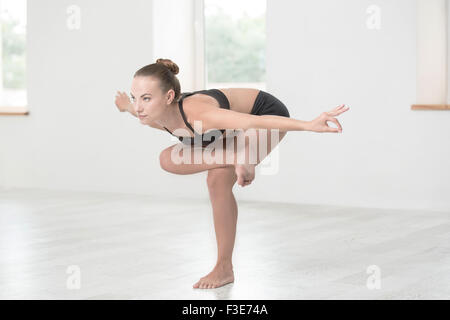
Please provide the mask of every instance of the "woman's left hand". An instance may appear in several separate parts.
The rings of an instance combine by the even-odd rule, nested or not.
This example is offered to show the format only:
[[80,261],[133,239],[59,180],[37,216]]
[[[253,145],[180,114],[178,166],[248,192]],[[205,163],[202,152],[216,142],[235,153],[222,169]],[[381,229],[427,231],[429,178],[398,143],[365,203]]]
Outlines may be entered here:
[[[339,122],[335,117],[350,109],[343,104],[327,112],[323,112],[320,116],[310,122],[309,131],[318,132],[342,132],[342,128]],[[337,128],[330,127],[327,123],[329,121],[334,122],[337,126]]]

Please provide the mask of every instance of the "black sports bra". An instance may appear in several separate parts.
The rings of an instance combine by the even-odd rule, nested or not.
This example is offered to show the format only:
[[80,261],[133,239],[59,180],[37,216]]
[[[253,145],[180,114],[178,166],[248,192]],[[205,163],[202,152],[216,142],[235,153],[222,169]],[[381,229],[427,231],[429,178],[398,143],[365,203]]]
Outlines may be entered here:
[[[192,126],[188,123],[183,109],[182,104],[183,99],[194,94],[199,93],[205,94],[211,96],[217,100],[219,104],[220,108],[230,109],[230,105],[228,100],[226,96],[223,92],[218,89],[209,89],[207,90],[202,90],[182,93],[181,98],[178,103],[179,107],[183,120],[188,128],[194,133],[194,137],[199,136],[198,140],[201,141],[203,147],[205,147],[211,143],[215,141],[216,136],[219,131],[221,136],[225,131],[225,129],[217,130],[212,130],[205,133],[201,135],[195,132]],[[194,146],[195,144],[194,138],[189,136],[183,137],[173,135],[171,131],[164,127],[164,129],[174,136],[178,138],[182,143]]]

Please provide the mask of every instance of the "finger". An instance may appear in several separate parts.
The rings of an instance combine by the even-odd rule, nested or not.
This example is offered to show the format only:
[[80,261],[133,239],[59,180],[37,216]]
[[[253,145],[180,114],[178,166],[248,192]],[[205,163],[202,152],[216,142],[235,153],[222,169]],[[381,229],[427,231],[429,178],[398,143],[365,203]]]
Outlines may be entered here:
[[340,132],[342,132],[342,127],[338,119],[334,119],[336,124],[337,124],[339,131]]
[[337,125],[337,128],[333,128],[331,127],[329,128],[333,130],[330,132],[338,132],[342,131],[342,127],[338,120],[335,118],[330,118],[329,121],[331,121]]
[[341,105],[332,110],[328,112],[328,115],[333,116],[334,116],[338,115],[341,111],[345,109],[345,105]]
[[329,127],[327,131],[327,132],[338,133],[339,131],[339,129],[338,128],[330,127]]
[[349,107],[348,106],[344,106],[344,107],[340,109],[338,114],[340,114],[349,110]]

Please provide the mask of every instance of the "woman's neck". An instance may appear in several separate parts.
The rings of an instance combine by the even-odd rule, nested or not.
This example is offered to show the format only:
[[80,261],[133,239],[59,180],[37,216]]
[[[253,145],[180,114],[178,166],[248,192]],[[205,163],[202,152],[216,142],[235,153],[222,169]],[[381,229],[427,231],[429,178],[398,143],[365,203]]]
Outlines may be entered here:
[[171,131],[172,132],[177,129],[179,128],[183,128],[184,126],[184,122],[179,109],[178,102],[175,102],[171,104],[166,108],[166,112],[162,115],[161,119],[158,120],[157,123],[165,127]]

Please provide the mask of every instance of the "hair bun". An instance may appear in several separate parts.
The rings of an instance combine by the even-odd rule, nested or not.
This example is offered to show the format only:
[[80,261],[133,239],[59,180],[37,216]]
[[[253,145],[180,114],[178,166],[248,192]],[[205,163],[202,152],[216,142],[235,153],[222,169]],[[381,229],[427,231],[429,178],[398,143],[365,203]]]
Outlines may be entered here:
[[169,59],[164,59],[160,58],[155,62],[158,64],[162,64],[164,65],[175,75],[179,73],[179,67],[174,62]]

